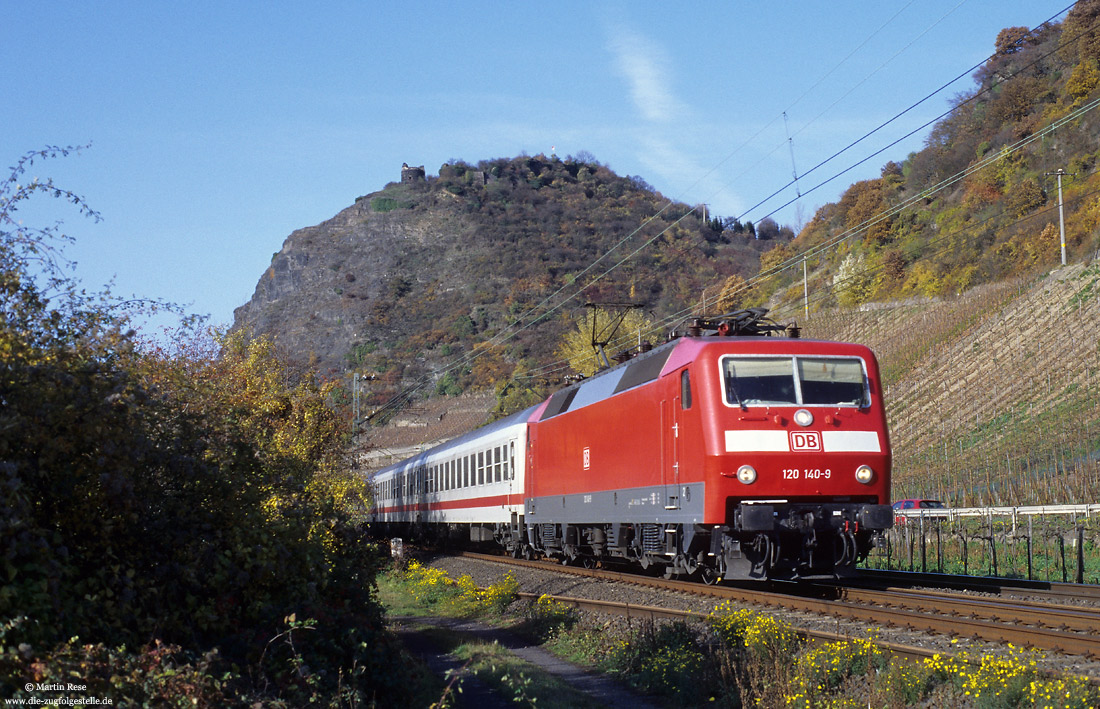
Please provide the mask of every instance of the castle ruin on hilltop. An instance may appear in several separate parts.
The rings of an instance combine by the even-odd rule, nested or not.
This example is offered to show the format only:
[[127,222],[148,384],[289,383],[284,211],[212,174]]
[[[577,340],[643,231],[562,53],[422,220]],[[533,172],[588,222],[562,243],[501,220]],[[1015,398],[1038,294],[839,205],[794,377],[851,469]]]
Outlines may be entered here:
[[424,166],[410,167],[407,163],[403,163],[401,171],[401,183],[412,183],[426,181],[426,174]]

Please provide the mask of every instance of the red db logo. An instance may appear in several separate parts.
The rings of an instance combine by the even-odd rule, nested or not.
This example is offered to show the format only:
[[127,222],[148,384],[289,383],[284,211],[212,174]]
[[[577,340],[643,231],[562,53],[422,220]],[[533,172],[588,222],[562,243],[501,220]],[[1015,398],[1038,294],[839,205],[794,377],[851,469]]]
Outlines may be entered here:
[[792,451],[810,451],[819,452],[823,451],[820,433],[813,431],[792,431],[790,434],[790,446]]

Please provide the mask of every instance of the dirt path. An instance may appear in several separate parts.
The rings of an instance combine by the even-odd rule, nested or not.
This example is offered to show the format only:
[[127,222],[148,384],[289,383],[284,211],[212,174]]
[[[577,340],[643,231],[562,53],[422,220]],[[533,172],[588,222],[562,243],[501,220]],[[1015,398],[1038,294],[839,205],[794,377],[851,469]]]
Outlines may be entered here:
[[[391,628],[406,645],[410,653],[422,659],[431,671],[442,678],[449,670],[457,673],[464,663],[434,644],[419,630],[429,626],[463,634],[473,640],[489,643],[496,642],[513,654],[555,676],[591,698],[593,702],[609,709],[655,709],[659,706],[620,682],[588,671],[564,660],[512,633],[468,620],[436,617],[393,617]],[[516,706],[511,698],[502,696],[489,688],[472,676],[465,676],[456,706],[480,709],[493,709]]]

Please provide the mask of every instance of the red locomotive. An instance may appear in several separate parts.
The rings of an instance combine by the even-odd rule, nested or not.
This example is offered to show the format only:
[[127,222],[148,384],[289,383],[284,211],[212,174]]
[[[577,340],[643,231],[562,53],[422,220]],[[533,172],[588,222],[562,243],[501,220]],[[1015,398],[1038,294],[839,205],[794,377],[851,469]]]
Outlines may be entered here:
[[871,350],[859,345],[798,339],[796,330],[765,321],[763,309],[753,309],[719,320],[694,320],[692,332],[557,392],[540,405],[376,473],[374,519],[386,525],[441,525],[449,531],[469,527],[471,540],[495,539],[516,555],[545,555],[575,564],[622,558],[675,575],[698,574],[703,580],[789,578],[844,574],[863,558],[894,518],[889,504],[891,456],[877,362]]

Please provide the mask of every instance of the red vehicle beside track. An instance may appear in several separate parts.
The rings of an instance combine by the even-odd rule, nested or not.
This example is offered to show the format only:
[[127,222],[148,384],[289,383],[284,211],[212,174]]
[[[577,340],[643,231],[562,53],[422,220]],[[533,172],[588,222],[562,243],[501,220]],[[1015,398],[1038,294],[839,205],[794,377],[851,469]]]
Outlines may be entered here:
[[390,534],[419,524],[452,533],[468,528],[471,540],[495,539],[515,555],[545,555],[575,564],[622,558],[675,575],[697,574],[709,583],[722,578],[797,578],[843,574],[863,558],[894,520],[889,502],[891,456],[877,363],[871,350],[860,345],[771,336],[788,330],[763,320],[762,309],[737,313],[728,320],[695,321],[692,332],[555,393],[542,404],[378,472],[372,479],[376,496],[374,519]]

